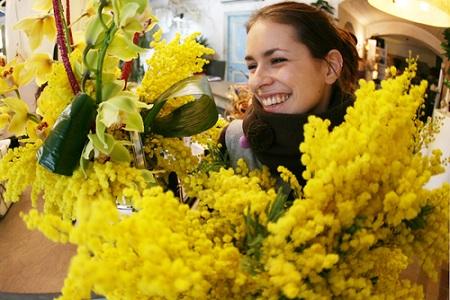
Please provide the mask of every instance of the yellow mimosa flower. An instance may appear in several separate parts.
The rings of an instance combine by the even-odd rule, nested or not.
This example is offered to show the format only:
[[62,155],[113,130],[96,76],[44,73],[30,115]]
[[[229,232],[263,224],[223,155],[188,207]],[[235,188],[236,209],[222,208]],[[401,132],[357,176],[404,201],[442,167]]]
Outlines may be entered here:
[[17,30],[21,30],[25,32],[30,42],[30,46],[32,50],[36,49],[41,43],[44,36],[46,36],[50,40],[54,40],[56,36],[56,29],[54,17],[53,15],[43,15],[45,16],[40,16],[28,18],[23,19],[23,20],[16,24],[13,28]]

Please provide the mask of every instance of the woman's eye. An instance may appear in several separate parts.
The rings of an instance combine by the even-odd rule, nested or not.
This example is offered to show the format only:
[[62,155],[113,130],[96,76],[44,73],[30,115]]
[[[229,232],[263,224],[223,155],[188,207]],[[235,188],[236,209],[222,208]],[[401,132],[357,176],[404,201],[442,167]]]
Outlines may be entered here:
[[250,71],[256,69],[257,65],[255,64],[250,64],[248,65],[247,66],[248,70]]
[[271,63],[276,64],[281,63],[287,61],[287,59],[285,58],[273,58],[272,60],[271,58]]

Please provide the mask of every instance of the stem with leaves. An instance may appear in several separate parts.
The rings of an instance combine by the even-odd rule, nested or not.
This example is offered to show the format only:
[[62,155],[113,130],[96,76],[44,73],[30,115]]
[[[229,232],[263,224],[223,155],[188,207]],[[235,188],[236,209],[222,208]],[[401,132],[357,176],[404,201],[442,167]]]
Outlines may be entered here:
[[73,92],[76,96],[80,91],[80,87],[71,66],[68,54],[68,50],[67,46],[65,33],[64,26],[65,23],[62,16],[62,6],[60,0],[52,0],[54,14],[57,31],[57,43],[60,50],[62,61],[66,71],[68,78],[70,84]]

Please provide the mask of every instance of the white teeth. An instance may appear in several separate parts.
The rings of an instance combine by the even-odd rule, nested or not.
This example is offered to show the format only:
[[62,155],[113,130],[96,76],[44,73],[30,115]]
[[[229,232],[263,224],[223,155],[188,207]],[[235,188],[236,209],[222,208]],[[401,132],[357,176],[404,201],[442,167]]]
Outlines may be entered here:
[[289,95],[275,95],[270,97],[264,98],[260,98],[261,103],[265,106],[271,106],[269,105],[279,104],[285,102],[289,97]]

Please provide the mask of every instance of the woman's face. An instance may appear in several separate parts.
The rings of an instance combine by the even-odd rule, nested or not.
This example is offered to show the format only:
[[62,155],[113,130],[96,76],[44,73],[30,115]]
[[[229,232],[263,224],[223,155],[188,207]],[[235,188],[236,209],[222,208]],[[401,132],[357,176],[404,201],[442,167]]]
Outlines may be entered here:
[[324,81],[329,68],[325,60],[313,58],[308,48],[297,40],[295,30],[289,25],[282,24],[267,20],[259,20],[250,28],[247,38],[247,53],[245,58],[249,71],[249,85],[256,98],[267,112],[297,114],[309,112],[320,112],[326,110],[330,96],[331,86]]

